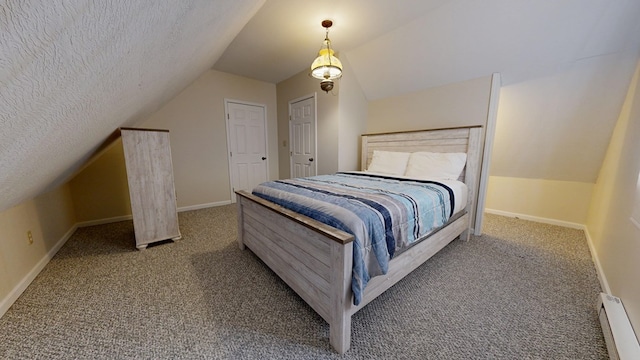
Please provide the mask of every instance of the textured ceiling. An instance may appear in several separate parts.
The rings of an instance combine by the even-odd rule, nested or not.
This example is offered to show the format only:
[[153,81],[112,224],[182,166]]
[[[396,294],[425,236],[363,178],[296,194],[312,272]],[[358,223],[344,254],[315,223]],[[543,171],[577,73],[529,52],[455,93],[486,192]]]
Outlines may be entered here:
[[62,183],[120,126],[134,123],[156,109],[212,66],[235,36],[265,1],[247,0],[113,1],[50,1],[0,0],[0,211]]

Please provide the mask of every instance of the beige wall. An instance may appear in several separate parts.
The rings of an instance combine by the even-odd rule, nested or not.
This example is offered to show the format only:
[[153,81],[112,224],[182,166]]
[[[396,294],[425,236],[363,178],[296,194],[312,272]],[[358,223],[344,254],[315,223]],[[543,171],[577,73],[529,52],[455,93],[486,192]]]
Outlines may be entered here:
[[276,85],[217,71],[209,70],[202,75],[193,83],[138,126],[142,127],[168,129],[170,134],[178,207],[196,207],[216,204],[231,201],[231,194],[228,161],[224,99],[236,100],[265,105],[267,112],[268,155],[269,161],[268,177],[274,179],[278,177],[276,90]]
[[[484,77],[428,89],[373,101],[369,103],[367,133],[376,133],[469,126],[480,125],[486,129],[489,109],[489,102],[491,94],[492,76]],[[478,202],[479,207],[483,206]],[[484,137],[482,146],[484,146]]]
[[[277,84],[277,94],[279,154],[279,178],[290,178],[289,133],[289,101],[311,95],[316,94],[317,104],[317,157],[317,174],[327,174],[336,172],[338,168],[338,139],[339,125],[338,94],[342,85],[338,80],[332,92],[326,93],[320,89],[319,81],[310,77],[306,69],[290,78]],[[283,146],[283,141],[287,141],[287,146]]]
[[[178,207],[184,209],[203,207],[231,202],[231,198],[225,116],[224,99],[237,100],[266,105],[267,122],[269,169],[269,177],[274,180],[278,175],[276,99],[275,85],[216,71],[211,70],[206,72],[187,88],[136,127],[166,129],[170,130],[170,138]],[[112,147],[76,176],[70,183],[79,222],[92,221],[130,215],[130,204],[122,146],[120,140]]]
[[307,69],[288,79],[277,84],[280,178],[290,178],[290,149],[282,142],[289,139],[289,101],[316,93],[317,103],[317,157],[318,174],[330,174],[338,171],[359,170],[359,153],[360,135],[365,133],[367,121],[367,101],[346,57],[341,58],[344,68],[343,77],[335,83],[335,87],[331,92],[326,93],[319,89],[319,80],[309,77]]
[[75,210],[78,222],[88,222],[116,218],[131,215],[131,210],[126,170],[124,164],[124,153],[121,139],[117,139],[105,152],[82,170],[69,182]]
[[[59,188],[13,207],[0,213],[0,316],[5,313],[11,305],[57,251],[75,228],[76,220],[69,186],[65,184]],[[27,231],[32,231],[33,239],[33,244],[28,244]]]
[[[368,110],[369,121],[367,128],[369,133],[473,125],[486,125],[491,83],[491,76],[453,84],[369,102]],[[507,177],[490,176],[487,190],[485,207],[491,212],[512,216],[526,217],[533,220],[555,223],[567,226],[580,226],[586,222],[589,203],[593,189],[593,183],[588,183]]]
[[360,161],[361,145],[360,136],[366,132],[368,117],[368,102],[353,72],[351,70],[351,65],[346,57],[341,58],[345,71],[343,76],[340,80],[339,107],[339,117],[338,146],[339,150],[338,159],[338,171],[343,171],[360,170]]
[[635,202],[640,200],[634,198],[637,191],[640,161],[640,63],[639,62],[620,116],[611,139],[609,147],[595,187],[587,222],[587,230],[605,290],[610,290],[612,294],[621,298],[637,335],[640,339],[640,261],[640,229],[631,223],[630,218]]
[[579,228],[586,222],[588,210],[594,184],[588,183],[561,181],[490,176],[487,191],[487,200],[485,206],[487,212],[512,216],[516,216],[532,220]]
[[491,83],[491,76],[480,78],[406,94],[369,102],[368,113],[369,118],[367,128],[368,133],[454,127],[470,125],[486,125]]

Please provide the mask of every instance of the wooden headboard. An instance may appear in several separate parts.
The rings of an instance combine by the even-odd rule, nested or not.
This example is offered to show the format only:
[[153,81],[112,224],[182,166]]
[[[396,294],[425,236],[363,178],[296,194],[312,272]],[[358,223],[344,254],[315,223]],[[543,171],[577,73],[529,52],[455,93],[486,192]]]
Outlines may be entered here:
[[365,170],[370,163],[374,150],[405,152],[427,151],[432,152],[467,152],[467,162],[460,180],[465,182],[469,189],[467,206],[467,210],[471,213],[471,219],[475,218],[476,205],[481,167],[482,139],[483,130],[482,126],[465,127],[438,129],[432,129],[412,131],[362,135],[361,169]]

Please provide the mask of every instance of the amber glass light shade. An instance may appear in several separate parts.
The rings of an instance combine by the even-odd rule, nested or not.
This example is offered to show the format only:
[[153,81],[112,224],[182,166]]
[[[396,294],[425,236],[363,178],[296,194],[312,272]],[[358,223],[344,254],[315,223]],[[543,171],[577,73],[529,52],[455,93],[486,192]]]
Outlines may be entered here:
[[315,78],[322,80],[327,79],[331,79],[331,80],[339,78],[342,74],[342,64],[335,54],[334,50],[330,48],[330,41],[328,38],[323,41],[323,46],[320,50],[317,58],[313,62],[311,66],[311,75]]

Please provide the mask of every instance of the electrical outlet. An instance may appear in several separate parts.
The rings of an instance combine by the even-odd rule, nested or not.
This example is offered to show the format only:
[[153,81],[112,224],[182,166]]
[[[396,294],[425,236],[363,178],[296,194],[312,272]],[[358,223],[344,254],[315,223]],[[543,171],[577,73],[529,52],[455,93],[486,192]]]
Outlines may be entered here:
[[27,232],[28,240],[29,245],[33,244],[33,236],[31,231],[29,231]]

